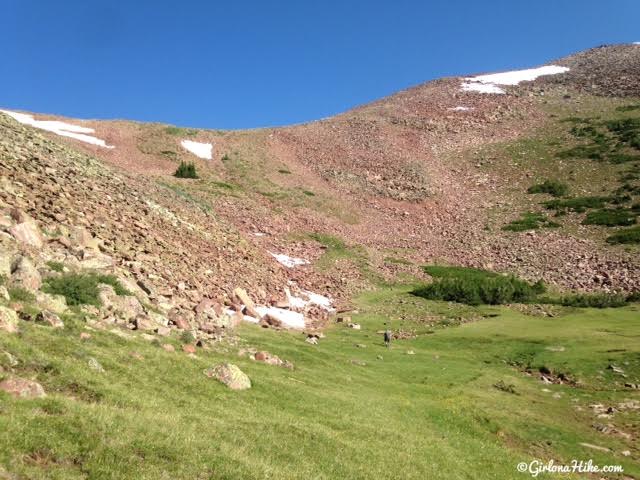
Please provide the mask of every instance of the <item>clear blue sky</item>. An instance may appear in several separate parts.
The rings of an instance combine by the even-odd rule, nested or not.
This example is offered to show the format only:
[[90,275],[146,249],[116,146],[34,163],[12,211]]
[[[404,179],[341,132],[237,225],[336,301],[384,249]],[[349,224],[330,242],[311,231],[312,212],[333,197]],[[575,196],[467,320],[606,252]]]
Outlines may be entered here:
[[567,54],[601,44],[640,41],[640,0],[486,0],[482,1],[374,0],[285,0],[281,1],[207,0],[0,0],[0,106],[86,118],[121,118],[214,128],[244,128],[296,123],[325,117],[440,76],[533,66]]

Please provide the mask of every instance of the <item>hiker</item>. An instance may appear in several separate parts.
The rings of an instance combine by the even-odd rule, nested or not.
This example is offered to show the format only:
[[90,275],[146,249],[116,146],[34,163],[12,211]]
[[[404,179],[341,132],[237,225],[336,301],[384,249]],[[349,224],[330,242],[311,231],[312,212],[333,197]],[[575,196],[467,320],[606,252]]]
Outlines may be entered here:
[[391,339],[392,337],[392,333],[386,324],[387,323],[385,323],[384,340],[385,345],[388,349],[390,346]]

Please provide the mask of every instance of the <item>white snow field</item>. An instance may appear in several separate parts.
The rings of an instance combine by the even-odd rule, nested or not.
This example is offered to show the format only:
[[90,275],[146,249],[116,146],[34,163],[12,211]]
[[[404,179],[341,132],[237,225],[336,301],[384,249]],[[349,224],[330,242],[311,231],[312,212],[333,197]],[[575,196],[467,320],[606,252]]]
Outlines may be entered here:
[[28,125],[63,136],[76,139],[76,140],[110,149],[116,147],[107,145],[104,140],[86,134],[94,133],[95,129],[70,124],[65,122],[55,121],[35,120],[32,115],[5,110],[0,110],[0,112],[4,113],[10,116],[20,123]]
[[269,252],[277,261],[283,265],[288,268],[293,268],[297,266],[302,265],[309,264],[309,261],[299,258],[291,257],[285,254],[277,254]]
[[212,160],[212,144],[208,143],[204,143],[187,140],[181,140],[181,146],[201,159]]
[[507,92],[498,85],[517,85],[523,81],[531,81],[541,76],[559,74],[569,71],[569,67],[550,65],[537,68],[513,71],[490,74],[473,77],[467,77],[461,86],[461,91],[473,91],[483,93],[504,94]]

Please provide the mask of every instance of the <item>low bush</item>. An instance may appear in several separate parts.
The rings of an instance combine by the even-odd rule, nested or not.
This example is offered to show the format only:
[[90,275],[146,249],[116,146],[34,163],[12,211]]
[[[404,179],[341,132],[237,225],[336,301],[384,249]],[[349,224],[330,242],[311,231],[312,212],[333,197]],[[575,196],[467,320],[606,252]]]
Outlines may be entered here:
[[542,193],[547,193],[553,196],[558,197],[564,196],[568,193],[569,189],[567,184],[558,181],[552,180],[545,180],[543,183],[534,185],[530,187],[527,191],[529,194]]
[[529,212],[521,215],[521,218],[517,219],[502,227],[502,230],[518,232],[543,228],[557,228],[561,225],[550,220],[544,215],[540,213],[535,213]]
[[635,224],[636,220],[636,214],[635,214],[629,210],[623,209],[602,209],[589,212],[582,223],[586,225],[621,226],[627,226]]
[[425,271],[436,277],[433,283],[417,289],[412,292],[414,295],[433,300],[453,301],[470,305],[488,304],[493,305],[509,303],[520,303],[532,301],[536,296],[545,291],[545,287],[543,283],[530,284],[513,276],[505,276],[476,269],[471,269],[444,267],[425,267]]
[[174,174],[175,177],[180,178],[197,179],[198,177],[195,164],[192,162],[186,162],[182,161]]
[[590,196],[588,197],[580,197],[565,199],[557,199],[544,202],[543,204],[547,209],[561,211],[571,211],[579,213],[586,211],[589,208],[602,208],[613,199],[611,197],[597,196]]
[[620,230],[606,239],[609,244],[636,244],[640,243],[640,226]]
[[53,271],[58,272],[62,272],[64,269],[64,264],[61,262],[53,261],[49,261],[45,264]]
[[558,302],[547,301],[547,303],[557,303],[564,306],[587,308],[613,308],[623,306],[627,304],[627,296],[620,294],[595,293],[591,294],[581,294],[562,296]]
[[121,284],[115,276],[92,273],[84,274],[70,273],[56,277],[48,278],[43,286],[42,290],[49,294],[64,295],[68,305],[92,305],[99,307],[100,305],[98,285],[103,284],[111,285],[114,289],[117,295],[125,295],[130,294]]
[[20,287],[9,287],[8,291],[11,301],[33,303],[35,300],[35,295],[28,290]]

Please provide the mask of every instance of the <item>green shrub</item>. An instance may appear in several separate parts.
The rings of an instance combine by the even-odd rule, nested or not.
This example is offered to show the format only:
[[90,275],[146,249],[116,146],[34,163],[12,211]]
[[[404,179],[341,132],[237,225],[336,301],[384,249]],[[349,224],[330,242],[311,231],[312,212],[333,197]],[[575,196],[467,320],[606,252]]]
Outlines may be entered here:
[[640,291],[637,291],[632,293],[627,296],[627,302],[640,302]]
[[189,129],[178,127],[173,126],[169,126],[165,128],[165,133],[170,134],[168,135],[183,136],[193,136],[197,135],[198,131],[194,129]]
[[636,226],[628,229],[623,229],[608,237],[606,241],[611,244],[636,244],[640,243],[640,226]]
[[180,178],[197,179],[198,177],[195,164],[192,162],[186,162],[182,161],[173,176]]
[[64,268],[64,264],[61,262],[53,261],[50,261],[46,262],[47,266],[53,271],[59,272],[63,272]]
[[629,210],[623,209],[602,209],[589,212],[582,223],[586,225],[623,226],[627,226],[635,224],[636,220],[636,215]]
[[11,287],[7,290],[12,301],[33,303],[35,300],[35,295],[28,290],[20,287]]
[[521,218],[517,219],[502,227],[502,230],[518,232],[529,230],[533,230],[541,228],[557,228],[561,225],[548,219],[544,214],[529,212],[521,215]]
[[187,344],[191,344],[195,343],[196,339],[192,332],[187,330],[183,331],[180,338],[182,343]]
[[543,183],[534,185],[530,187],[527,191],[529,194],[542,193],[547,193],[552,195],[556,197],[560,197],[566,195],[569,189],[567,184],[558,181],[552,180],[545,180]]
[[544,207],[551,210],[566,211],[571,211],[580,213],[585,211],[588,208],[602,208],[613,199],[612,197],[596,196],[591,196],[587,197],[579,197],[567,199],[557,199],[543,202]]
[[64,296],[69,306],[88,304],[100,307],[99,292],[98,285],[102,283],[110,285],[114,288],[116,295],[127,295],[129,293],[120,283],[115,276],[92,273],[84,274],[70,273],[55,277],[49,278],[46,280],[42,290],[48,293]]
[[545,287],[543,283],[530,284],[513,276],[505,276],[477,269],[469,269],[461,267],[445,267],[429,266],[424,267],[425,271],[436,278],[433,283],[412,291],[414,295],[433,300],[453,301],[470,305],[488,304],[493,305],[508,303],[520,303],[532,301],[539,294],[545,292]]
[[557,303],[564,306],[587,308],[613,308],[623,306],[627,304],[627,299],[625,295],[619,294],[597,293],[591,294],[582,294],[570,295],[561,297],[559,301],[555,301],[547,300],[546,303]]

